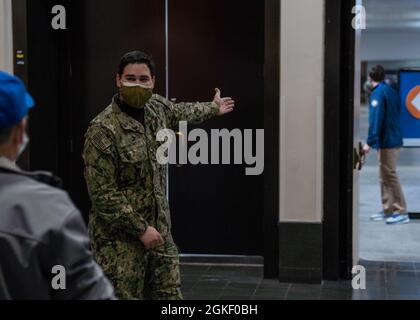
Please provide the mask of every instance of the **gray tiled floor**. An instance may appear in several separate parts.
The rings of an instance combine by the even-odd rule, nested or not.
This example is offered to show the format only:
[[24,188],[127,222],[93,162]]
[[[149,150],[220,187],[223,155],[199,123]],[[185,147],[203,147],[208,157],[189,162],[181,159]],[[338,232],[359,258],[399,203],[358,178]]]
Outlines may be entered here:
[[181,265],[182,285],[182,291],[186,300],[413,300],[420,300],[420,263],[400,263],[382,262],[360,261],[366,268],[366,290],[353,290],[350,281],[341,281],[337,282],[325,281],[319,285],[313,285],[282,283],[276,280],[263,279],[263,267],[250,267],[191,265]]

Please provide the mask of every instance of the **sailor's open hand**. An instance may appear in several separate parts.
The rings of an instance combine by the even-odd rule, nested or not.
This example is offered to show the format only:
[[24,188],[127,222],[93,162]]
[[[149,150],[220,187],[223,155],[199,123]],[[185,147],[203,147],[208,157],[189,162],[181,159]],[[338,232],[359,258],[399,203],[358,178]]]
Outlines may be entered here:
[[221,98],[221,91],[217,88],[215,89],[216,93],[213,101],[214,102],[219,106],[219,111],[218,115],[221,116],[229,113],[233,111],[235,106],[235,103],[233,99],[229,97]]

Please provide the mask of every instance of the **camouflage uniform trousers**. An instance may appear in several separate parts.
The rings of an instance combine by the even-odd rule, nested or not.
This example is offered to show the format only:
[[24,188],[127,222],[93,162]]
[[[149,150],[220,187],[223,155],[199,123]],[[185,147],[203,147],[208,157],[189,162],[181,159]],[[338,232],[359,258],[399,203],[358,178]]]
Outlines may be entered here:
[[119,299],[128,300],[179,300],[183,299],[181,291],[181,284],[179,262],[179,252],[177,247],[171,237],[165,239],[165,243],[154,249],[146,250],[140,241],[128,243],[124,241],[114,240],[106,244],[104,243],[98,248],[93,247],[95,258],[115,288],[116,295]]

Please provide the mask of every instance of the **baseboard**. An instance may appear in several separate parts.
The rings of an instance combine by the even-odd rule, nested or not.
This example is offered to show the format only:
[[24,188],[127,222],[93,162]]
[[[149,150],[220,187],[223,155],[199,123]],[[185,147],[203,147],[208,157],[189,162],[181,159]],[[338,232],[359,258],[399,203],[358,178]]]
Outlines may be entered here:
[[251,256],[229,255],[210,255],[188,254],[180,254],[180,263],[183,265],[195,264],[202,265],[226,265],[243,266],[247,266],[264,267],[264,261],[263,257],[259,256]]
[[310,284],[322,282],[322,223],[308,223],[280,222],[279,227],[280,254],[279,257],[279,278],[281,282],[294,283],[308,283]]

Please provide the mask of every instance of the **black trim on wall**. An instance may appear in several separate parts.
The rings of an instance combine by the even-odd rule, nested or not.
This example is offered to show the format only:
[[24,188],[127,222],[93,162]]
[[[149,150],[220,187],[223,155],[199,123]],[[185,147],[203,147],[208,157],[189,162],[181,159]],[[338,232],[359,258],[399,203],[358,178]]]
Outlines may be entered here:
[[278,243],[279,235],[278,231],[279,213],[279,143],[280,139],[279,132],[279,115],[280,93],[280,1],[276,0],[266,0],[265,27],[265,61],[264,72],[265,90],[264,94],[265,100],[265,113],[264,117],[265,139],[265,155],[264,208],[264,278],[276,278],[279,274],[278,264],[279,258],[279,247]]
[[356,4],[356,0],[344,1],[343,11],[343,21],[342,30],[343,34],[342,55],[342,82],[341,86],[343,95],[342,108],[344,116],[342,129],[343,143],[340,150],[341,160],[343,164],[343,183],[341,186],[340,194],[343,199],[342,207],[343,219],[340,219],[339,256],[340,261],[339,266],[339,277],[342,279],[352,279],[353,255],[353,182],[353,155],[354,135],[355,81],[356,35],[352,25],[352,21],[354,17],[352,14],[352,9]]
[[[55,0],[32,1],[26,0],[28,14],[26,18],[27,27],[28,65],[28,88],[35,101],[35,108],[30,111],[29,126],[29,134],[31,139],[30,148],[36,152],[31,152],[30,161],[30,170],[44,170],[52,172],[63,179],[65,188],[68,189],[70,177],[70,163],[67,158],[70,151],[70,137],[69,114],[71,110],[70,97],[72,96],[68,88],[70,75],[70,54],[69,39],[70,29],[68,25],[66,30],[54,30],[50,24],[54,16],[50,11],[56,4]],[[59,3],[66,8],[70,7],[70,0],[63,0]]]
[[[28,68],[27,31],[27,10],[26,1],[22,0],[12,0],[12,13],[13,35],[13,54],[14,70],[14,74],[22,79],[26,84],[28,80]],[[22,51],[25,57],[18,59],[16,54],[18,51]]]
[[279,241],[280,248],[279,269],[279,278],[281,282],[290,283],[313,283],[320,284],[322,281],[322,223],[282,223],[279,224],[279,232],[280,236]]
[[[21,79],[28,86],[28,56],[27,33],[27,9],[26,0],[12,0],[12,16],[13,38],[13,69],[15,75]],[[30,146],[28,147],[18,160],[18,164],[23,170],[28,170],[30,166],[30,154],[29,150]],[[23,54],[23,58],[17,56]]]
[[326,0],[325,49],[325,88],[324,143],[325,147],[324,162],[324,208],[323,247],[324,251],[323,264],[323,277],[327,280],[349,279],[351,275],[353,242],[352,238],[353,198],[353,165],[352,160],[354,108],[354,93],[355,31],[352,27],[352,9],[355,4],[355,0]]

